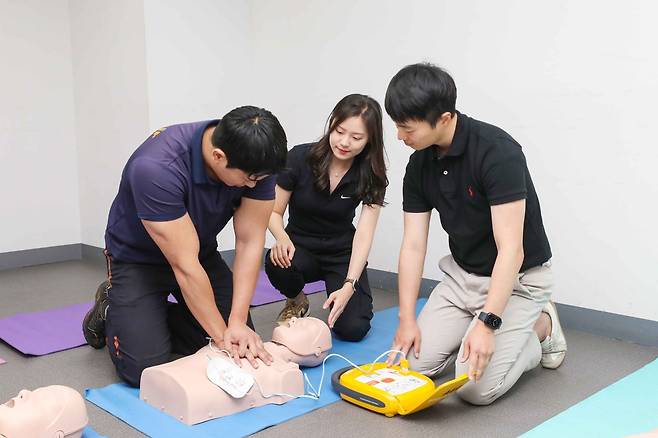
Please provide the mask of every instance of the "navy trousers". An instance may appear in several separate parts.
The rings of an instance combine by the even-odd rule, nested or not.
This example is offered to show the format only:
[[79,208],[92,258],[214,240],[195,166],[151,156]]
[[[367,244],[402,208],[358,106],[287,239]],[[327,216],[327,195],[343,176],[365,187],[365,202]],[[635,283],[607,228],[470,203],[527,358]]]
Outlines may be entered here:
[[[119,376],[130,385],[138,387],[142,372],[145,368],[168,362],[172,359],[172,354],[185,355],[192,354],[208,343],[208,335],[194,317],[185,303],[171,267],[167,265],[148,265],[121,263],[113,260],[108,255],[109,304],[105,328],[109,353]],[[217,251],[200,261],[210,280],[216,303],[224,321],[228,321],[231,310],[233,290],[232,272]],[[177,304],[168,302],[167,298],[170,293],[177,299]],[[246,324],[253,329],[253,325],[250,315]]]

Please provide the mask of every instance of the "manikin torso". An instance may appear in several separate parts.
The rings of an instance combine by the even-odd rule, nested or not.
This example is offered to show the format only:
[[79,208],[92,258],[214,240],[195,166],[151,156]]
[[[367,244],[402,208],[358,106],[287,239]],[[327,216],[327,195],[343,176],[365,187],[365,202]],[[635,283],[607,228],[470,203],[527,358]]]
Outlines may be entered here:
[[273,356],[273,363],[269,366],[260,363],[258,368],[254,368],[245,358],[241,360],[243,370],[253,375],[256,383],[243,398],[234,398],[209,380],[206,373],[209,358],[220,357],[227,359],[226,354],[208,346],[204,347],[194,354],[169,363],[145,369],[142,374],[140,385],[140,398],[147,403],[189,425],[225,416],[254,407],[272,403],[281,404],[291,400],[291,397],[276,395],[269,397],[262,395],[283,394],[298,396],[304,394],[304,378],[298,366],[315,366],[320,364],[331,347],[331,334],[326,324],[317,318],[294,318],[287,323],[274,329],[272,342],[265,343],[265,349]]

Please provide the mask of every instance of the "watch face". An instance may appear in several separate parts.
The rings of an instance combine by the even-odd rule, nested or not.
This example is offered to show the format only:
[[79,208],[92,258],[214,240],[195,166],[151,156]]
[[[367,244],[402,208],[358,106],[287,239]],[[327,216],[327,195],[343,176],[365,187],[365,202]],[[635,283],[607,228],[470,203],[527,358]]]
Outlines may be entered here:
[[487,322],[494,330],[499,329],[502,324],[502,319],[499,317],[495,315],[491,314],[489,314],[488,320]]

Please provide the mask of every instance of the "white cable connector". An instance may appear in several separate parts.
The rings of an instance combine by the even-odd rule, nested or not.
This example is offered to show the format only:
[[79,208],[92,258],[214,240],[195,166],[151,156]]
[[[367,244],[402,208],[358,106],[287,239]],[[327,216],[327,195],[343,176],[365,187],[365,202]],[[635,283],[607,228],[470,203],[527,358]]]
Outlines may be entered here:
[[209,340],[209,347],[213,352],[218,353],[222,352],[224,353],[230,358],[232,357],[230,353],[227,350],[218,348],[213,346],[214,341],[213,340],[213,339],[209,337],[205,338]]

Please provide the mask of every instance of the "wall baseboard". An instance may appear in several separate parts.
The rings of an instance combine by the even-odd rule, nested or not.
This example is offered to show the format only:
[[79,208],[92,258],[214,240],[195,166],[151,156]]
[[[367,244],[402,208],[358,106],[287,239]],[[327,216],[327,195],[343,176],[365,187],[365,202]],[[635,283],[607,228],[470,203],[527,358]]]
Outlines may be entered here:
[[658,347],[658,321],[649,320],[590,309],[571,305],[556,303],[559,316],[563,326],[572,329],[582,331],[596,335],[653,347]]
[[[600,336],[658,348],[658,321],[649,320],[590,309],[571,305],[556,303],[560,319],[563,327],[581,331]],[[393,291],[397,291],[397,273],[368,268],[368,273],[370,285],[377,288]],[[434,288],[440,282],[436,280],[422,279],[419,296],[427,298]]]
[[[658,347],[658,321],[649,320],[557,303],[560,318],[564,327],[606,337],[653,347]],[[94,246],[83,244],[71,244],[51,247],[0,253],[0,271],[43,264],[85,259],[92,262],[105,263],[103,249]],[[368,274],[371,287],[386,290],[394,294],[397,289],[397,273],[368,268]],[[427,297],[438,283],[438,280],[422,279],[419,296]],[[233,265],[235,250],[221,251],[222,256],[229,266]]]
[[40,248],[0,253],[0,271],[10,269],[53,263],[81,259],[82,255],[81,250],[81,244],[70,244],[66,245]]
[[[398,283],[397,273],[370,268],[368,268],[368,278],[370,286],[373,287],[386,290],[397,291]],[[439,282],[438,280],[422,278],[419,293],[419,297],[428,297],[429,295]]]
[[[0,253],[0,271],[52,263],[80,260],[96,261],[105,263],[104,249],[90,245],[84,244],[69,244],[67,245],[39,248]],[[229,266],[232,265],[234,257],[234,250],[221,251],[222,256]]]
[[100,262],[104,264],[105,262],[104,248],[101,248],[85,244],[81,244],[81,259],[90,261],[94,262],[96,261]]

